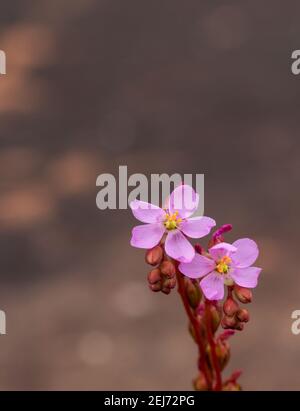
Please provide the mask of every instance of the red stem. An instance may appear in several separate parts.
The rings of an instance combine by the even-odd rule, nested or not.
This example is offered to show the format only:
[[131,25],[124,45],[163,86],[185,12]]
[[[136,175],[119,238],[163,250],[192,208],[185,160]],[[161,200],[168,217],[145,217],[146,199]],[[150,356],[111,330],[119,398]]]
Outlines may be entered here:
[[219,361],[216,352],[216,345],[212,329],[212,320],[210,306],[211,304],[209,300],[205,301],[206,324],[207,336],[209,344],[211,349],[212,363],[213,366],[216,379],[216,383],[214,389],[216,391],[220,391],[222,388],[222,379]]
[[186,294],[185,289],[184,280],[181,274],[180,274],[177,269],[176,274],[178,286],[178,292],[180,295],[186,312],[195,332],[195,336],[199,351],[199,368],[203,373],[208,389],[211,390],[212,386],[210,375],[207,364],[205,360],[205,356],[206,354],[205,349],[200,332],[200,328],[199,323],[192,310],[189,304]]

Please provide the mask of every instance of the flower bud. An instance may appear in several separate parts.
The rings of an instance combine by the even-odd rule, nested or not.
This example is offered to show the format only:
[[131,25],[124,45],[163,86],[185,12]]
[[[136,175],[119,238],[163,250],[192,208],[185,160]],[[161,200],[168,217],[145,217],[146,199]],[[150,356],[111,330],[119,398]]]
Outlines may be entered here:
[[231,297],[228,297],[225,302],[223,308],[224,313],[228,316],[230,317],[234,316],[237,311],[239,310],[239,306],[235,300]]
[[161,291],[162,290],[162,286],[160,281],[154,284],[149,284],[150,291],[151,290],[155,292]]
[[229,330],[226,330],[219,335],[219,337],[218,337],[220,341],[225,341],[229,339],[229,338],[235,334],[235,331],[233,330],[227,329]]
[[204,303],[200,303],[197,308],[196,310],[196,314],[201,317],[203,317],[205,313],[205,305]]
[[244,329],[244,324],[242,322],[238,322],[235,327],[236,330],[241,331]]
[[160,272],[168,278],[174,278],[176,274],[176,268],[174,263],[170,261],[166,260],[165,261],[164,260],[160,266]]
[[234,292],[238,300],[244,304],[249,303],[252,301],[252,293],[249,289],[236,285],[234,287]]
[[224,329],[235,329],[237,324],[237,321],[235,317],[229,317],[225,315],[222,320],[221,324]]
[[215,232],[212,237],[215,242],[220,240],[223,241],[223,234],[228,232],[232,230],[232,225],[230,224],[225,224],[222,226],[216,231]]
[[171,289],[167,287],[163,287],[161,291],[165,294],[168,295],[169,293],[170,295]]
[[229,361],[230,357],[230,351],[229,344],[225,342],[220,342],[220,340],[216,347],[216,354],[218,358],[221,370],[223,370]]
[[165,279],[163,282],[163,286],[166,288],[172,289],[175,288],[176,284],[176,278],[172,278],[170,279]]
[[228,382],[223,386],[222,391],[241,391],[241,386],[236,382]]
[[212,330],[214,334],[217,330],[220,324],[222,317],[222,312],[221,312],[213,305],[210,306],[211,315],[212,325]]
[[246,323],[250,320],[248,319],[250,319],[248,310],[244,309],[240,309],[237,313],[237,317],[239,321]]
[[158,245],[153,248],[147,251],[145,257],[145,261],[150,265],[156,266],[157,265],[162,261],[163,257],[163,250],[161,246],[159,245]]
[[193,326],[190,322],[188,328],[190,334],[195,342],[197,342],[196,339],[195,331]]
[[195,309],[197,308],[200,302],[202,297],[202,293],[197,282],[193,282],[190,280],[186,278],[185,281],[185,285],[186,295],[187,295],[190,306]]
[[197,391],[207,391],[208,388],[207,385],[206,381],[203,374],[202,373],[193,381],[194,389]]
[[157,268],[150,271],[150,273],[148,275],[148,280],[149,284],[155,284],[159,282],[161,282],[161,273],[159,269]]

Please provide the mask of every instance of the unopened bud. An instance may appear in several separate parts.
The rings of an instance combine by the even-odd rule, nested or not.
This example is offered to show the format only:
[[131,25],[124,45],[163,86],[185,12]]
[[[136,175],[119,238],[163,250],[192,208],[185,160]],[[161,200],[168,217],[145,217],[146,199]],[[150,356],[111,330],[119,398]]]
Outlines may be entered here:
[[163,281],[163,285],[164,287],[172,289],[175,288],[176,284],[176,278],[172,278],[170,279],[166,279]]
[[192,282],[191,280],[187,279],[185,281],[185,285],[186,295],[187,295],[190,306],[195,309],[197,308],[200,302],[202,297],[202,293],[197,282]]
[[208,388],[207,385],[206,381],[202,373],[193,381],[194,389],[197,391],[207,391]]
[[238,322],[235,327],[236,330],[241,331],[244,329],[244,324],[242,322]]
[[235,329],[237,324],[237,321],[235,317],[229,317],[225,315],[222,320],[221,324],[224,329]]
[[211,313],[212,325],[212,330],[214,334],[217,330],[220,324],[222,317],[222,312],[215,307],[216,306],[211,305],[210,309]]
[[163,250],[161,246],[159,245],[158,245],[153,248],[147,251],[145,257],[146,263],[147,263],[154,266],[159,265],[163,258]]
[[223,234],[232,230],[232,225],[230,224],[225,224],[221,226],[213,235],[213,239],[217,239],[219,237],[223,235]]
[[216,354],[218,358],[221,370],[223,370],[229,361],[230,357],[230,351],[229,344],[226,342],[220,342],[220,340],[218,344],[216,347]]
[[168,294],[166,295],[170,294],[171,290],[171,289],[167,287],[163,287],[161,291],[165,294]]
[[155,269],[153,269],[148,275],[148,280],[149,284],[155,284],[161,281],[161,273],[159,269],[157,268]]
[[222,391],[241,391],[241,386],[236,382],[229,382],[227,383],[223,386]]
[[239,306],[235,300],[231,297],[228,297],[225,302],[223,308],[224,313],[228,316],[230,317],[234,316],[237,311],[239,310]]
[[196,340],[196,336],[194,328],[192,324],[190,322],[188,328],[190,334],[195,342],[197,342]]
[[166,260],[165,261],[164,260],[160,266],[160,269],[163,275],[164,275],[168,278],[174,278],[176,274],[176,268],[174,263],[170,261]]
[[246,323],[250,320],[248,319],[250,319],[248,310],[244,309],[240,309],[237,313],[237,317],[239,321]]
[[235,331],[229,329],[227,330],[226,330],[219,335],[219,337],[218,337],[220,341],[225,341],[229,339],[229,338],[235,334]]
[[161,291],[162,287],[160,280],[159,282],[158,282],[154,284],[149,284],[150,291],[151,290],[155,292]]
[[249,289],[236,285],[234,287],[234,292],[238,300],[244,304],[249,303],[252,301],[252,293]]

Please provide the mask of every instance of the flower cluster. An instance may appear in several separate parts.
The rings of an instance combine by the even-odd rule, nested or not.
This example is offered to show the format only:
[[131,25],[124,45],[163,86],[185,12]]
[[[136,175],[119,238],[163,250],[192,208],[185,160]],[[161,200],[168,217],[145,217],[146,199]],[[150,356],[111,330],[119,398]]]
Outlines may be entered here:
[[[246,309],[240,307],[240,303],[245,304],[250,303],[252,299],[251,289],[256,288],[261,269],[253,266],[259,254],[258,245],[252,240],[247,238],[239,239],[231,244],[225,242],[223,235],[232,229],[231,225],[223,225],[211,236],[206,249],[197,243],[194,247],[188,239],[199,239],[209,234],[216,223],[211,217],[192,217],[198,207],[199,199],[198,195],[189,185],[182,185],[173,190],[164,209],[137,199],[130,204],[135,217],[144,224],[134,227],[130,244],[135,247],[146,249],[146,262],[153,267],[148,276],[150,290],[169,294],[176,284],[189,320],[189,330],[199,348],[199,376],[193,381],[196,390],[238,390],[241,386],[236,382],[241,372],[235,372],[227,381],[222,381],[222,371],[228,362],[230,354],[228,339],[236,330],[242,330],[250,315]],[[220,325],[226,330],[217,336],[217,331]],[[227,293],[224,301],[225,289]]]

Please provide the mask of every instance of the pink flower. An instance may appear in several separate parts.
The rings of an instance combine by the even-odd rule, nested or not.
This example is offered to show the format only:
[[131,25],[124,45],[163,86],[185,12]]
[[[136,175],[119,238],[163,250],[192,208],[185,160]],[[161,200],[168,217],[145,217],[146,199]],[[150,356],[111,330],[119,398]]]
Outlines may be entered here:
[[217,244],[209,249],[209,258],[196,253],[194,259],[189,263],[181,263],[178,268],[182,273],[191,278],[196,278],[205,277],[200,281],[200,285],[207,299],[212,300],[221,300],[224,296],[224,285],[232,285],[235,283],[240,286],[248,288],[252,288],[256,287],[261,268],[251,267],[258,257],[259,251],[256,243],[252,240],[246,238],[235,241],[232,245],[224,242]]
[[140,221],[147,224],[135,226],[132,232],[131,245],[140,248],[151,249],[161,241],[162,237],[166,234],[165,245],[165,251],[171,257],[181,262],[188,262],[194,259],[195,253],[194,248],[185,236],[193,238],[201,238],[208,234],[216,224],[214,220],[208,217],[199,217],[189,218],[197,209],[199,201],[199,197],[192,187],[185,185],[181,185],[176,188],[170,196],[167,208],[163,209],[154,205],[138,200],[133,201],[130,206],[135,217]]

